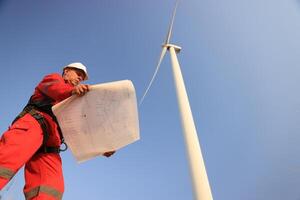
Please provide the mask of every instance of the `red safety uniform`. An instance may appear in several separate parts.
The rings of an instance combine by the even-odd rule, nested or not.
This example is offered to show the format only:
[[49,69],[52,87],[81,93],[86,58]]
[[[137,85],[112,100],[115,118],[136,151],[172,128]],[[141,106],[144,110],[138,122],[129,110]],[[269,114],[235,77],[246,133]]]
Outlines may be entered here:
[[[0,190],[4,187],[23,165],[25,164],[25,181],[24,192],[26,200],[56,200],[61,199],[64,191],[64,185],[61,159],[59,153],[49,153],[37,152],[43,144],[43,130],[37,120],[28,113],[14,122],[2,136],[0,142]],[[71,96],[74,87],[70,84],[65,82],[61,75],[57,74],[52,74],[45,76],[35,89],[32,99],[47,103],[53,105]],[[46,146],[53,147],[59,147],[61,143],[60,135],[58,131],[58,125],[48,113],[38,111],[43,116],[47,123],[47,130],[49,134],[49,137],[46,142]]]

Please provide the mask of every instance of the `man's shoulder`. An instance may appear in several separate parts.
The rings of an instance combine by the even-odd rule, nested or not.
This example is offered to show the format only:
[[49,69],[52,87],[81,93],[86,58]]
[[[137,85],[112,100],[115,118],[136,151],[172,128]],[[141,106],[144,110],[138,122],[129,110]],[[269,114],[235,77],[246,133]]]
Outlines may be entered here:
[[59,79],[63,79],[61,74],[57,73],[51,73],[46,75],[45,74],[44,79],[46,78]]

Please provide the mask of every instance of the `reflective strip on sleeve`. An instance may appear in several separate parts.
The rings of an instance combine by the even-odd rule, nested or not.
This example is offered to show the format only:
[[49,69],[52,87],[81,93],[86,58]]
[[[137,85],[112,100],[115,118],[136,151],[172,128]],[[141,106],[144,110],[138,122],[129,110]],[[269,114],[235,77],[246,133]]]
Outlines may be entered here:
[[54,188],[53,187],[45,186],[41,185],[43,186],[39,186],[32,189],[25,193],[25,196],[26,200],[28,200],[36,196],[40,193],[43,193],[53,197],[58,200],[61,200],[63,195],[63,194]]
[[16,173],[11,170],[7,168],[1,167],[0,165],[0,176],[1,178],[10,179],[15,175],[15,174]]

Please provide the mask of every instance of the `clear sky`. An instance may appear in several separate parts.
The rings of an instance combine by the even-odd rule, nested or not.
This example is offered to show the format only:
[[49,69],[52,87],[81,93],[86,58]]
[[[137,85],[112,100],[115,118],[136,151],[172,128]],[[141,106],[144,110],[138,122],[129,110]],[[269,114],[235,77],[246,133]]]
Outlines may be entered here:
[[[174,32],[171,41],[182,47],[182,52],[178,55],[197,129],[212,191],[215,200],[293,200],[300,199],[300,96],[299,92],[300,70],[300,0],[181,0],[174,25]],[[0,0],[0,52],[1,80],[0,132],[4,132],[26,103],[36,85],[46,73],[60,72],[64,65],[77,61],[83,62],[88,68],[90,76],[89,84],[93,84],[125,79],[131,79],[135,86],[138,99],[140,99],[154,71],[167,30],[175,0],[124,0],[120,1],[112,0],[54,0],[50,1],[40,0]],[[63,200],[83,199],[100,200],[193,200],[191,183],[172,76],[169,54],[164,59],[156,80],[139,110],[141,140],[120,150],[111,158],[100,157],[79,165],[75,161],[70,152],[62,153],[66,189]],[[6,194],[9,200],[22,200],[23,169],[14,180],[10,194]]]

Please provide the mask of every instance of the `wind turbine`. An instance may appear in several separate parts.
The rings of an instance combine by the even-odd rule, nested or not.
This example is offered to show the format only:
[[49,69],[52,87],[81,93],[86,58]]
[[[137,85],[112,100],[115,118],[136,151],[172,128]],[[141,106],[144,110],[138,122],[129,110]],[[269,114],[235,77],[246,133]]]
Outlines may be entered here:
[[181,122],[186,145],[186,149],[188,157],[191,175],[193,184],[193,188],[195,199],[200,200],[211,200],[213,199],[209,183],[201,150],[192,114],[181,71],[177,56],[181,49],[181,47],[170,43],[170,40],[175,16],[179,1],[177,0],[175,6],[168,31],[166,39],[162,47],[162,51],[157,65],[153,76],[145,92],[140,101],[140,105],[141,105],[154,80],[159,69],[161,63],[167,50],[170,52],[173,72],[174,81],[177,95],[178,103],[179,108],[181,117]]

